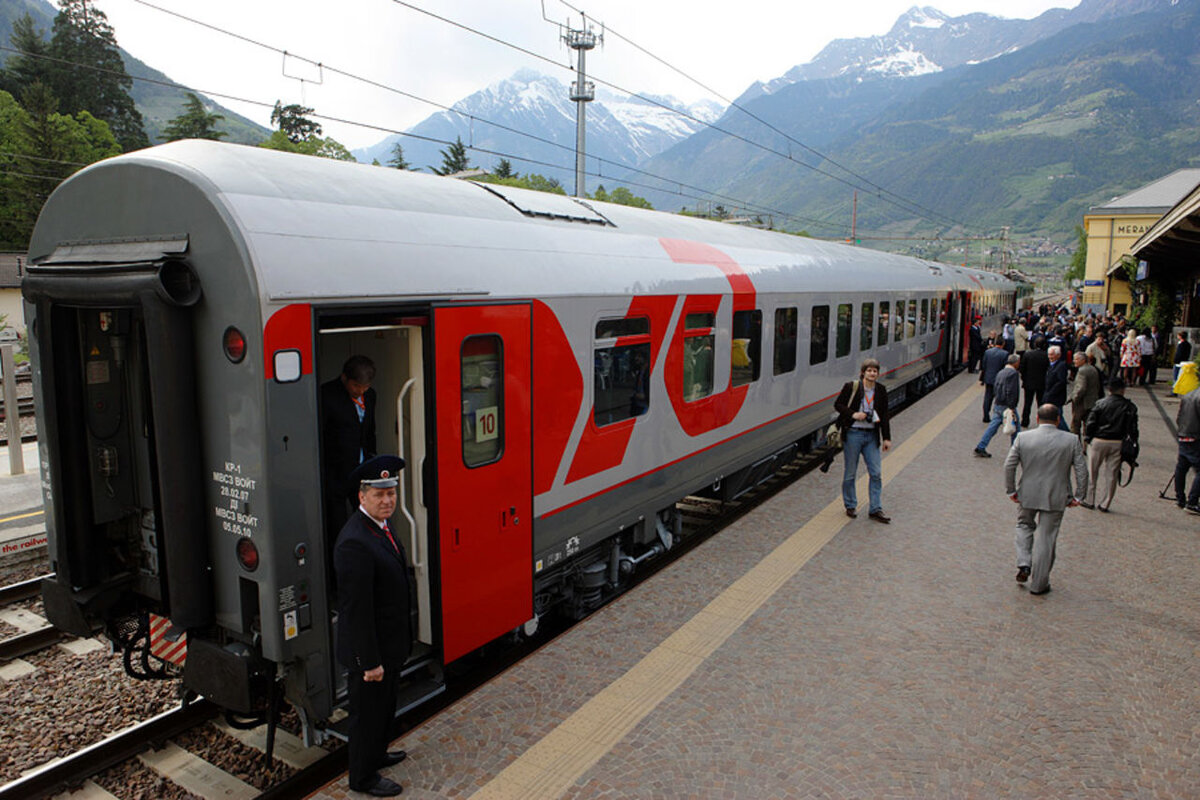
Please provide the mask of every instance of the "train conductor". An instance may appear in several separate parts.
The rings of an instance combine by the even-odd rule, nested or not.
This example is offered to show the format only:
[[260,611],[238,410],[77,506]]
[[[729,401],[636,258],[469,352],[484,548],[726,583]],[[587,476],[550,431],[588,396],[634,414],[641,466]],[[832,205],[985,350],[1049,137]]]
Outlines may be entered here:
[[333,554],[339,589],[337,660],[348,669],[350,725],[349,730],[349,789],[379,797],[397,796],[403,787],[379,773],[379,769],[404,761],[405,751],[388,752],[389,731],[396,706],[398,678],[411,649],[411,627],[408,567],[404,550],[389,528],[389,518],[396,509],[398,479],[405,460],[395,456],[378,456],[364,463],[351,475],[358,484],[359,507],[342,528]]
[[336,543],[336,537],[356,503],[357,488],[350,476],[358,466],[376,455],[376,429],[375,425],[376,393],[372,386],[376,372],[374,363],[366,356],[354,355],[346,360],[339,377],[322,385],[320,391],[321,422],[323,439],[323,482],[325,490],[326,529],[330,551]]

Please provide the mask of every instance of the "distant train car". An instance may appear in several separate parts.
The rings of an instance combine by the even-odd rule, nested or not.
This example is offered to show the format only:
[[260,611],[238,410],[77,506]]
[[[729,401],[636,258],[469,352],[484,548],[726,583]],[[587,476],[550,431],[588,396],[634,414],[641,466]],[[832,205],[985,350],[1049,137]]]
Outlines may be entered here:
[[[832,398],[866,355],[877,357],[894,395],[920,394],[962,365],[970,319],[979,313],[990,328],[1015,309],[1019,286],[997,275],[808,239],[601,203],[219,143],[189,141],[138,151],[85,168],[54,191],[38,220],[23,288],[29,318],[47,525],[55,578],[44,585],[45,606],[53,625],[81,634],[98,622],[127,650],[187,640],[184,685],[233,710],[253,714],[271,692],[285,695],[301,713],[310,742],[326,734],[325,722],[344,699],[344,673],[333,658],[336,621],[329,583],[318,390],[351,354],[367,354],[377,365],[379,449],[406,457],[395,526],[413,562],[417,650],[407,670],[406,708],[441,690],[444,666],[511,632],[530,631],[555,608],[579,617],[616,591],[639,564],[671,547],[681,535],[674,502],[691,493],[733,498],[815,443],[832,418]],[[148,614],[161,624],[148,636]]]

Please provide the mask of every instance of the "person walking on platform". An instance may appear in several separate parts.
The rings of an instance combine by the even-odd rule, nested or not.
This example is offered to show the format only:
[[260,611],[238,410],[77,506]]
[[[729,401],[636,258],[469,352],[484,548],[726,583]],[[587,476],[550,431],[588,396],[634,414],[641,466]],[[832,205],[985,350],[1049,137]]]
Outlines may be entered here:
[[1085,352],[1091,362],[1097,369],[1100,373],[1103,380],[1107,380],[1109,376],[1108,351],[1106,345],[1106,336],[1105,331],[1101,330],[1096,332],[1094,340],[1089,345]]
[[852,518],[857,516],[856,474],[859,456],[863,457],[869,476],[869,518],[882,523],[890,523],[890,518],[882,510],[882,486],[881,453],[890,450],[890,420],[887,388],[877,382],[880,366],[875,358],[866,358],[860,366],[860,380],[845,383],[834,404],[838,415],[837,424],[843,435],[844,470],[842,492],[846,515]]
[[1067,397],[1067,366],[1062,357],[1061,347],[1057,345],[1051,345],[1047,352],[1049,364],[1047,369],[1043,399],[1045,403],[1055,405],[1059,410],[1058,424],[1061,430],[1070,431],[1062,418],[1063,410]]
[[1125,385],[1131,386],[1136,384],[1141,364],[1141,346],[1137,339],[1136,329],[1130,328],[1121,342],[1120,349],[1120,362],[1121,372]]
[[1029,333],[1025,323],[1025,318],[1020,316],[1014,329],[1014,352],[1018,355],[1023,356],[1029,345]]
[[[1078,437],[1058,429],[1059,409],[1048,403],[1038,407],[1038,427],[1021,433],[1011,447],[1005,462],[1005,491],[1019,507],[1016,529],[1017,572],[1016,581],[1027,586],[1031,594],[1042,595],[1050,591],[1049,577],[1054,561],[1056,542],[1065,508],[1078,505],[1088,488],[1087,467]],[[1021,473],[1019,483],[1016,476],[1019,466]],[[1072,493],[1072,470],[1074,474],[1074,489]]]
[[398,679],[412,647],[408,565],[403,548],[391,533],[388,520],[395,511],[400,469],[404,468],[404,460],[396,456],[379,456],[359,466],[351,475],[358,488],[359,507],[341,529],[333,556],[340,589],[336,658],[348,671],[349,711],[349,789],[375,796],[391,797],[402,793],[402,786],[380,774],[378,769],[400,763],[408,755],[403,751],[386,751],[397,702]]
[[[1088,509],[1096,508],[1102,512],[1108,512],[1119,481],[1119,471],[1122,461],[1121,456],[1122,442],[1127,437],[1136,442],[1138,438],[1138,409],[1133,402],[1124,397],[1125,383],[1120,377],[1113,377],[1108,384],[1109,394],[1094,406],[1085,423],[1090,471],[1089,491],[1083,504]],[[1107,479],[1104,492],[1099,492],[1099,478],[1102,474]]]
[[1021,359],[1020,370],[1024,392],[1024,398],[1021,416],[1021,428],[1029,428],[1031,411],[1041,404],[1049,362],[1046,350],[1046,338],[1038,334],[1032,341],[1031,347]]
[[994,332],[990,339],[990,346],[983,356],[980,371],[980,382],[985,388],[982,413],[984,424],[991,422],[990,414],[994,396],[994,386],[995,378],[1005,366],[1008,354],[1004,347],[1003,339]]
[[982,318],[976,315],[968,333],[969,348],[968,355],[968,373],[975,373],[984,352],[984,347],[980,323]]
[[1187,331],[1178,331],[1173,361],[1174,367],[1172,379],[1172,386],[1178,380],[1181,370],[1181,365],[1191,360],[1191,347]]
[[1084,424],[1089,413],[1101,396],[1101,380],[1099,372],[1088,360],[1084,352],[1076,351],[1074,355],[1074,364],[1077,369],[1070,400],[1072,408],[1071,432],[1079,436],[1084,435]]
[[1020,431],[1019,421],[1016,410],[1020,395],[1020,376],[1017,368],[1021,357],[1011,353],[1007,358],[1005,368],[1000,371],[994,382],[994,400],[992,410],[992,418],[986,431],[973,452],[977,457],[990,458],[991,454],[987,450],[990,441],[1000,429],[1003,422],[1005,412],[1010,412],[1016,427],[1012,435],[1012,442]]
[[[1182,395],[1176,421],[1178,434],[1178,456],[1174,474],[1174,481],[1177,506],[1194,514],[1200,514],[1200,387]],[[1185,500],[1186,480],[1189,468],[1197,471]]]

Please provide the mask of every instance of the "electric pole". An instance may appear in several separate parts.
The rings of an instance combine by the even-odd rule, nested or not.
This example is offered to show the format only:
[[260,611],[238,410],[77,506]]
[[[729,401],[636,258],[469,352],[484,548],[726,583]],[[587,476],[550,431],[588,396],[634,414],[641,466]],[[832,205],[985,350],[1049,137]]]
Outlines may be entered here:
[[[566,28],[562,37],[567,46],[577,51],[577,77],[570,87],[569,99],[577,104],[576,158],[575,167],[575,197],[582,197],[586,196],[585,181],[585,155],[586,103],[591,102],[595,96],[594,83],[586,81],[586,53],[595,47],[598,39],[595,33],[589,28],[584,13],[582,17],[584,26],[580,29]],[[598,41],[603,42],[602,33]]]

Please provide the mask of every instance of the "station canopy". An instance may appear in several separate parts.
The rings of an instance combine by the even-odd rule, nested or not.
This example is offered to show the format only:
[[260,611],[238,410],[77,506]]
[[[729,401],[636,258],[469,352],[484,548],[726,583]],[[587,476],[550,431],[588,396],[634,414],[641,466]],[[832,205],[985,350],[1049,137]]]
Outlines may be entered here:
[[1200,184],[1198,184],[1148,231],[1137,240],[1130,251],[1135,258],[1146,261],[1152,274],[1173,274],[1179,276],[1200,273]]

